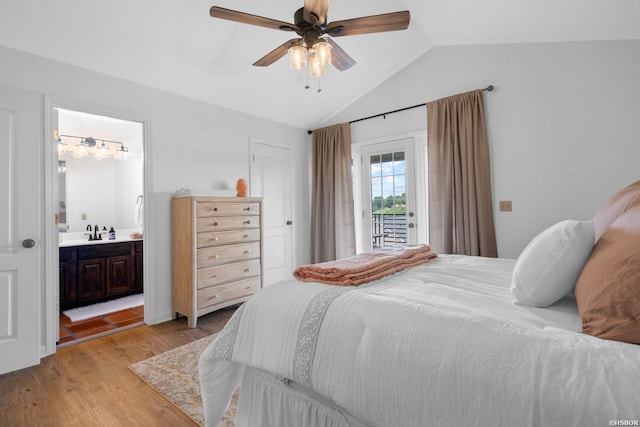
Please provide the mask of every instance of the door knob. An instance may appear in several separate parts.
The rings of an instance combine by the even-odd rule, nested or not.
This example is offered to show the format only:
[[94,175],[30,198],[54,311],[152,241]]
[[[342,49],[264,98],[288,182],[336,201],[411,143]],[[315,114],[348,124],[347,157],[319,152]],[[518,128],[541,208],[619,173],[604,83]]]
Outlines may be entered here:
[[286,225],[292,225],[292,221],[291,220],[287,220],[286,223]]
[[409,223],[408,226],[409,228],[413,228],[416,226],[412,223]]
[[35,241],[32,239],[26,239],[22,241],[22,246],[25,248],[31,248],[35,246]]

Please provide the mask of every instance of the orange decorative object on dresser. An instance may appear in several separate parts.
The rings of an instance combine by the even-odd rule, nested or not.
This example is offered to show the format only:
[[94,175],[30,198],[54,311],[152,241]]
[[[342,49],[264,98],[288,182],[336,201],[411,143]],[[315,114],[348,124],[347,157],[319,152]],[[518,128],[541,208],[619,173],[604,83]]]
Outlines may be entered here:
[[246,197],[247,195],[247,185],[244,179],[241,178],[237,180],[236,187],[236,196],[239,197]]

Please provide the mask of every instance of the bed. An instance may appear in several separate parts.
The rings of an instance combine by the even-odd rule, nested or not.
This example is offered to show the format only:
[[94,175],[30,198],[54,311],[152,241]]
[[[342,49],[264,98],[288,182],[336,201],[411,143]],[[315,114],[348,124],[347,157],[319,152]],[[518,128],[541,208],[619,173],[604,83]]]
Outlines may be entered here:
[[[637,192],[623,200],[616,194],[591,221],[563,221],[541,232],[516,260],[440,254],[426,262],[356,286],[338,286],[293,278],[265,288],[237,310],[218,337],[203,353],[200,360],[200,379],[207,426],[215,426],[225,411],[235,389],[241,387],[236,426],[426,426],[469,425],[473,426],[630,425],[640,419],[640,345],[640,312],[640,181],[636,182]],[[612,296],[596,289],[603,282],[606,289],[615,288]],[[625,271],[623,278],[609,272]]]

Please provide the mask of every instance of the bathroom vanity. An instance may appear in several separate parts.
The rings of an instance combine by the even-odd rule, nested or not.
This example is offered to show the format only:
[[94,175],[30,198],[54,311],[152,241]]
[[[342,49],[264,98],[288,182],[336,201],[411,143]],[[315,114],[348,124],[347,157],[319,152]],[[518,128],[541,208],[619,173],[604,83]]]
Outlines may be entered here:
[[143,292],[143,240],[119,239],[117,240],[82,241],[64,242],[60,244],[59,252],[60,311]]

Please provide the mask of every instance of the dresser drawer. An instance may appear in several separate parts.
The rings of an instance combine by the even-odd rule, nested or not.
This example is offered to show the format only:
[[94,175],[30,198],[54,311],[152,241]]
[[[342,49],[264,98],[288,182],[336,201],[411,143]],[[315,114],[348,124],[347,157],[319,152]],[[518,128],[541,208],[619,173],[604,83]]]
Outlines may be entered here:
[[256,292],[260,290],[260,277],[254,277],[252,278],[246,279],[221,285],[204,288],[198,290],[197,307],[199,309],[218,304],[231,300],[255,294]]
[[197,205],[197,217],[206,217],[222,215],[259,215],[259,203],[244,202],[232,203],[201,202],[200,202]]
[[260,230],[256,228],[252,229],[235,230],[223,231],[218,231],[197,233],[197,247],[200,248],[214,246],[223,244],[256,241],[260,241]]
[[197,269],[197,287],[198,289],[219,284],[238,279],[247,278],[260,275],[260,259],[251,259],[253,260],[241,261],[223,265],[201,268]]
[[207,267],[226,263],[236,261],[246,260],[260,257],[260,242],[252,242],[250,243],[244,243],[210,247],[198,249],[197,256],[197,261],[198,267]]
[[231,216],[227,217],[203,217],[197,219],[197,228],[199,232],[208,232],[216,230],[235,229],[241,229],[258,228],[260,224],[259,216]]

